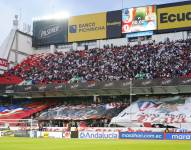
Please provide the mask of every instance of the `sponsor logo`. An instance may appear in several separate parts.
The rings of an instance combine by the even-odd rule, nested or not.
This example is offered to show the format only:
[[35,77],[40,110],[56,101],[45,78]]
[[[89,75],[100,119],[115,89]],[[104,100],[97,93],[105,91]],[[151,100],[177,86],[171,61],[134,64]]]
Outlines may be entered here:
[[185,84],[186,84],[191,82],[191,79],[186,79],[188,80],[183,80],[182,83]]
[[158,28],[159,30],[168,29],[179,28],[190,27],[191,15],[191,6],[190,4],[186,4],[184,5],[174,6],[159,8],[157,9],[158,23]]
[[113,82],[107,84],[105,84],[105,87],[109,87],[113,86]]
[[55,86],[55,89],[60,89],[64,86],[60,85],[59,86]]
[[88,23],[82,24],[78,24],[78,26],[76,25],[71,25],[69,28],[69,32],[71,33],[75,33],[80,32],[78,33],[89,32],[93,32],[101,30],[105,30],[105,27],[103,26],[96,26],[96,23],[94,22],[90,22]]
[[43,90],[46,89],[46,86],[42,86],[38,87],[39,90]]
[[14,93],[14,90],[6,90],[5,93]]
[[5,87],[7,88],[5,89],[9,89],[13,88],[13,85],[10,85]]
[[105,30],[105,27],[103,26],[96,26],[96,23],[94,22],[89,22],[91,23],[79,24],[79,32],[93,32],[91,31],[95,32],[93,31]]
[[94,14],[78,16],[71,17],[68,21],[68,42],[81,41],[99,39],[106,38],[106,13],[96,13],[98,14]]
[[161,140],[164,139],[164,135],[163,133],[153,132],[120,132],[119,134],[119,138],[124,139],[157,139]]
[[126,86],[130,86],[131,83],[129,82],[125,82],[121,85]]
[[2,131],[1,134],[3,136],[14,136],[14,131],[8,130],[4,130],[6,131]]
[[121,22],[107,22],[107,26],[121,26]]
[[169,140],[191,140],[191,134],[187,134],[185,133],[186,134],[182,133],[178,134],[180,133],[173,134],[171,133],[167,133],[166,135],[166,139]]
[[94,83],[90,84],[88,84],[88,88],[95,87],[97,85]]
[[72,89],[76,88],[80,85],[76,84],[74,85],[72,85],[71,88]]
[[170,79],[168,80],[162,81],[162,85],[166,85],[171,83],[172,80]]
[[50,27],[41,31],[40,32],[40,38],[46,38],[50,36],[52,36],[58,33],[61,29],[62,28],[58,25],[53,25],[55,26],[50,26]]
[[118,132],[79,132],[79,138],[84,139],[117,139],[118,137]]
[[25,88],[25,91],[31,90],[32,88],[33,87],[29,86]]
[[49,136],[49,132],[43,132],[43,137],[47,138]]
[[191,19],[191,10],[190,12],[182,13],[177,13],[173,14],[167,13],[161,13],[160,16],[160,23],[166,23],[171,22],[171,23],[175,22],[190,21]]
[[71,25],[69,28],[69,32],[72,33],[76,33],[77,31],[77,25]]
[[136,37],[145,36],[153,35],[153,31],[146,31],[142,32],[137,32],[133,33],[129,33],[125,36],[128,38]]
[[151,84],[153,82],[151,80],[149,81],[142,82],[142,85],[146,86],[147,85]]

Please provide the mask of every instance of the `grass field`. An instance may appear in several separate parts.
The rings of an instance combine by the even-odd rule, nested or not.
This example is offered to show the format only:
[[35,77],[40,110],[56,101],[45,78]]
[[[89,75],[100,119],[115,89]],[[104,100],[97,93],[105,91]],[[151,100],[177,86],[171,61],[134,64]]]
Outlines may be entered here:
[[10,138],[1,137],[0,140],[0,150],[191,150],[191,141],[160,141],[152,140],[154,141],[138,140],[89,140],[69,139],[36,139],[24,138],[20,138],[8,137]]

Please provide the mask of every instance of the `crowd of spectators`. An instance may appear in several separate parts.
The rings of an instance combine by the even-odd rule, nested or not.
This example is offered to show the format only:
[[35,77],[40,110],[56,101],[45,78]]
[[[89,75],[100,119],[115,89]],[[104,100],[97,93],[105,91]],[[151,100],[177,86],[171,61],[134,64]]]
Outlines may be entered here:
[[[38,58],[31,66],[31,61],[25,61],[25,63],[8,71],[11,73],[22,78],[24,80],[31,80],[34,84],[39,83],[54,83],[67,82],[78,81],[82,82],[91,81],[104,81],[133,79],[144,79],[167,78],[172,78],[177,77],[184,76],[188,75],[191,71],[191,38],[186,40],[182,40],[172,41],[168,40],[164,42],[157,43],[154,41],[147,44],[130,46],[130,45],[123,46],[119,47],[105,47],[104,49],[96,48],[87,50],[79,51],[73,51],[64,53],[60,52],[50,53],[31,56],[27,59]],[[23,69],[23,65],[26,69]]]
[[39,114],[36,118],[39,122],[41,125],[41,127],[69,127],[67,126],[74,127],[81,127],[85,126],[94,127],[102,127],[107,126],[112,118],[116,116],[129,105],[129,104],[118,100],[118,102],[104,103],[97,103],[89,104],[91,103],[82,104],[83,102],[77,105],[75,105],[71,103],[61,105],[59,104],[55,107],[50,108],[40,113]]
[[112,103],[103,104],[99,104],[83,105],[84,104],[76,105],[63,105],[52,108],[49,109],[43,112],[39,115],[38,120],[53,120],[57,119],[64,120],[82,120],[95,119],[108,118],[110,119],[115,116],[125,108],[126,108],[127,104],[125,103],[118,102],[114,102]]

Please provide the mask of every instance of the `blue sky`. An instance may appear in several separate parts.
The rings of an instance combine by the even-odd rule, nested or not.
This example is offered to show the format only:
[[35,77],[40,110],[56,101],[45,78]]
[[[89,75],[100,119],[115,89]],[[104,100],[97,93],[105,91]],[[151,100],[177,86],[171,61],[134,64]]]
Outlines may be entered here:
[[[14,17],[15,14],[21,15],[21,20],[26,23],[31,24],[32,24],[32,19],[33,17],[49,15],[50,14],[62,11],[67,11],[70,15],[75,16],[73,15],[87,14],[91,13],[108,11],[121,9],[122,7],[123,6],[123,8],[127,8],[137,6],[143,6],[153,4],[158,4],[174,2],[183,1],[185,0],[4,0],[0,0],[0,11],[1,9],[0,18],[1,22],[0,27],[0,45],[2,42],[8,34],[12,26],[12,21]],[[122,1],[124,2],[122,6]]]

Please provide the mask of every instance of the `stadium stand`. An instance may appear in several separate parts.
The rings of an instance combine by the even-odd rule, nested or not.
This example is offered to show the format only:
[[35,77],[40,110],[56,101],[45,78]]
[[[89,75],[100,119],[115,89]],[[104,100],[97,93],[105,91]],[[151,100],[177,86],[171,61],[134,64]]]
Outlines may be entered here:
[[[190,20],[189,16],[190,12],[182,12],[182,17],[174,11],[170,15],[167,6],[150,6],[125,9],[103,13],[105,25],[96,25],[102,22],[100,18],[90,23],[91,17],[85,21],[78,21],[70,22],[71,16],[67,21],[54,19],[37,20],[33,22],[33,35],[19,31],[18,25],[13,23],[14,28],[2,46],[2,55],[0,58],[5,61],[0,66],[0,101],[0,136],[59,138],[100,139],[127,139],[125,138],[168,140],[169,134],[179,133],[181,139],[183,135],[191,139],[191,55],[191,29],[189,25],[178,27],[178,24],[185,23],[182,18]],[[160,27],[159,21],[163,23],[167,22],[166,26],[170,26],[173,14],[180,22],[176,24],[177,27],[167,28]],[[86,38],[87,32],[92,32],[93,37]],[[105,35],[97,38],[99,30]],[[161,11],[162,17],[158,14],[163,7],[165,11]],[[18,22],[16,14],[14,22]],[[175,4],[174,10],[180,5]],[[168,13],[169,17],[162,16]],[[78,29],[81,35],[78,38]],[[183,8],[187,9],[186,4]],[[189,9],[191,5],[189,2]]]
[[98,48],[81,51],[76,51],[61,53],[63,52],[48,53],[31,55],[25,60],[20,64],[8,71],[9,74],[19,77],[26,81],[30,81],[34,84],[38,84],[57,83],[69,83],[79,81],[83,82],[90,81],[105,81],[133,79],[150,79],[163,78],[186,77],[191,77],[191,55],[190,57],[191,39],[183,40],[171,41],[167,39],[165,42],[155,43],[155,41],[147,43],[148,44],[129,46],[129,45],[118,47],[106,47],[103,49]]
[[75,105],[70,102],[70,103],[62,105],[58,105],[54,107],[47,109],[41,112],[35,119],[37,119],[43,127],[69,127],[67,126],[74,127],[108,127],[106,126],[115,127],[136,127],[159,128],[164,128],[168,126],[172,128],[179,128],[190,129],[191,113],[190,109],[191,103],[191,98],[188,96],[179,96],[169,97],[163,96],[161,97],[144,97],[135,99],[131,105],[127,105],[127,103],[123,102],[118,102],[94,104],[86,104]]

